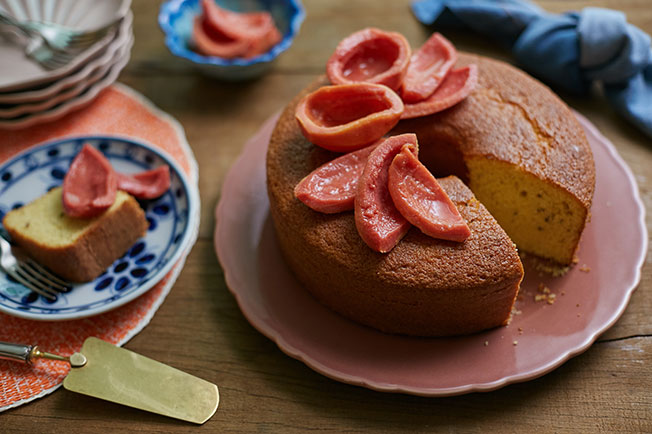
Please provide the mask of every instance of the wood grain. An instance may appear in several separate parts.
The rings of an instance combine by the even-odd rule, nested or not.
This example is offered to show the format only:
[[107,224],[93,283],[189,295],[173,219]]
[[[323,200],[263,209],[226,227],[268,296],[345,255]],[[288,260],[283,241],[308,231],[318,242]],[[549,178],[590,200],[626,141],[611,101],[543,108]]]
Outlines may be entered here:
[[[640,284],[622,318],[587,351],[543,377],[492,392],[437,399],[375,392],[329,380],[281,352],[275,344],[256,331],[243,317],[228,289],[213,249],[214,210],[226,172],[246,141],[268,117],[282,108],[289,99],[324,70],[324,64],[340,38],[367,25],[402,32],[416,46],[430,34],[411,15],[408,1],[348,0],[306,0],[307,18],[297,41],[266,77],[246,83],[224,84],[202,76],[167,51],[156,22],[160,2],[134,1],[136,43],[129,63],[119,80],[140,92],[182,123],[199,163],[202,206],[200,236],[174,288],[149,325],[125,347],[218,384],[222,400],[217,414],[202,428],[60,390],[51,395],[0,415],[0,432],[111,432],[124,431],[155,432],[272,432],[291,433],[318,430],[334,432],[416,432],[439,431],[466,432],[652,432],[652,260],[648,254]],[[584,100],[560,94],[573,107],[589,118],[613,142],[634,173],[648,212],[647,227],[652,229],[652,141],[618,117],[597,93]],[[596,6],[624,9],[630,22],[652,34],[652,9],[648,0],[563,1],[543,0],[538,3],[552,12]],[[464,33],[445,33],[462,49],[511,61],[509,55],[484,38]]]

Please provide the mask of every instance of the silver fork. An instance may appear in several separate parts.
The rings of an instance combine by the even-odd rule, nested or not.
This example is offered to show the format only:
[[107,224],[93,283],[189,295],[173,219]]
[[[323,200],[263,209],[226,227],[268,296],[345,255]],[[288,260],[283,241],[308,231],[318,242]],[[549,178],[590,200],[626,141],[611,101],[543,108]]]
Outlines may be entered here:
[[77,54],[77,52],[71,53],[53,50],[49,48],[42,38],[35,36],[31,36],[25,48],[25,53],[47,70],[53,70],[64,66],[70,62]]
[[19,21],[0,10],[0,23],[6,24],[15,27],[28,34],[36,34],[42,38],[49,48],[60,51],[80,51],[107,34],[108,32],[116,23],[112,23],[97,29],[89,31],[81,31],[68,28],[54,23],[34,21]]
[[47,45],[42,37],[33,32],[24,30],[14,26],[2,26],[3,22],[0,14],[0,28],[3,37],[10,37],[14,42],[23,46],[26,55],[47,70],[52,70],[63,66],[70,62],[75,55],[74,54],[61,51],[53,50]]
[[80,51],[84,49],[107,34],[114,25],[114,23],[91,31],[79,31],[71,29],[52,23],[32,21],[28,21],[21,24],[26,28],[34,31],[42,37],[48,46],[56,50],[65,51]]
[[56,300],[56,294],[63,292],[69,292],[72,288],[72,284],[63,280],[50,272],[26,255],[17,247],[13,246],[6,240],[0,236],[0,265],[8,275],[29,289],[51,300]]
[[80,53],[104,36],[118,24],[113,23],[93,31],[83,32],[70,29],[54,24],[31,21],[21,22],[6,14],[0,8],[0,24],[5,24],[7,29],[13,29],[15,33],[19,32],[28,39],[25,48],[26,54],[46,69],[51,70],[65,66]]

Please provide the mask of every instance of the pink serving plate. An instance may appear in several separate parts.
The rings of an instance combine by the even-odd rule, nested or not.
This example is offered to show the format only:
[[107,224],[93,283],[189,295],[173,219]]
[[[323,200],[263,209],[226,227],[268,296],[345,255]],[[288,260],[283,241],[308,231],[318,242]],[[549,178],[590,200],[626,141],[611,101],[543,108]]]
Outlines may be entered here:
[[[582,237],[578,264],[562,277],[543,276],[526,263],[526,273],[512,321],[509,326],[467,336],[444,338],[415,338],[385,334],[349,321],[319,304],[295,279],[285,264],[278,246],[270,216],[265,181],[265,160],[268,141],[276,119],[270,119],[248,143],[226,177],[220,202],[216,211],[215,249],[224,270],[227,284],[249,322],[278,345],[285,353],[302,361],[315,370],[335,380],[388,392],[399,392],[427,396],[446,396],[478,391],[490,391],[512,383],[534,379],[556,368],[570,358],[588,349],[598,336],[614,324],[623,312],[639,280],[648,240],[644,219],[644,209],[632,174],[611,143],[585,118],[578,114],[578,119],[585,129],[594,154],[597,176],[591,220]],[[553,304],[534,298],[541,293],[540,284],[547,286],[556,297]]]

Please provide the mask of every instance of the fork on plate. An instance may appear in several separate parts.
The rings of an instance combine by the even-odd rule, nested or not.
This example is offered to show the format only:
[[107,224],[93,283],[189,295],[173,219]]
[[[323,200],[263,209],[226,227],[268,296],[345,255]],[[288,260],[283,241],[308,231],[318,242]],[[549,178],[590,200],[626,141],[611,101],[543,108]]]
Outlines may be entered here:
[[53,23],[33,21],[27,21],[20,24],[25,28],[33,31],[43,38],[45,42],[50,48],[60,51],[80,51],[86,48],[107,34],[114,25],[113,23],[94,30],[86,31],[80,31],[67,28]]
[[27,34],[40,36],[50,49],[61,51],[76,51],[85,48],[101,38],[105,35],[115,26],[115,22],[103,26],[93,30],[77,30],[53,23],[36,21],[20,21],[5,13],[0,8],[0,23],[14,27]]
[[47,69],[55,69],[68,63],[78,54],[103,37],[116,26],[115,22],[91,31],[79,31],[52,23],[32,21],[19,21],[0,10],[0,23],[18,31],[29,40],[25,50],[27,55]]
[[17,247],[12,245],[0,235],[0,265],[8,275],[29,289],[51,300],[56,300],[56,294],[64,292],[69,292],[72,288],[72,284],[54,275],[28,256]]
[[74,59],[78,52],[71,53],[53,50],[49,48],[42,38],[38,37],[30,37],[28,44],[25,47],[25,53],[32,59],[48,70],[53,70],[64,66]]

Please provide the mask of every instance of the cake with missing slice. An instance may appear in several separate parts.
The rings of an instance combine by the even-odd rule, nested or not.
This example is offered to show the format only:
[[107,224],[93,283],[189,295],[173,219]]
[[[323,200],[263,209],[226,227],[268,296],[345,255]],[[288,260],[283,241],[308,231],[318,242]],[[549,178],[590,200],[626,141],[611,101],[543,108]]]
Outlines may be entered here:
[[469,333],[506,324],[523,272],[514,243],[522,250],[564,265],[572,262],[589,214],[595,182],[595,171],[591,151],[582,129],[567,106],[543,84],[506,63],[460,52],[457,66],[476,64],[478,68],[478,85],[465,100],[446,110],[424,117],[402,120],[390,134],[416,133],[419,144],[419,159],[437,176],[455,175],[462,180],[444,179],[441,184],[469,225],[472,234],[463,244],[434,239],[414,228],[388,253],[377,253],[366,245],[356,230],[353,212],[322,214],[307,207],[293,195],[295,186],[315,169],[339,155],[313,145],[303,136],[294,116],[296,106],[303,96],[328,83],[325,77],[310,85],[286,107],[272,134],[267,155],[267,183],[271,214],[282,251],[289,266],[304,286],[321,302],[350,319],[386,332],[425,336],[439,336]]

